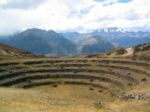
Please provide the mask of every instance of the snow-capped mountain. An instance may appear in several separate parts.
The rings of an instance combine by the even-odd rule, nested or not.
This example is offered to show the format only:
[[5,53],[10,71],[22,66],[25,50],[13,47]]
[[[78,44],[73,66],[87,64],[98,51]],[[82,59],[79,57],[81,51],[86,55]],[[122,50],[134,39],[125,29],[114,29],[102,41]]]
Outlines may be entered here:
[[[101,37],[103,40],[108,41],[112,43],[117,47],[130,47],[140,44],[145,43],[149,43],[150,41],[150,32],[148,31],[130,31],[125,29],[119,28],[113,27],[115,28],[110,28],[98,29],[89,33],[83,34],[84,33],[73,32],[75,33],[68,32],[64,33],[64,37],[65,37],[73,42],[79,42],[81,41],[77,41],[82,37],[88,35],[92,35],[89,37],[93,38],[91,37],[97,36]],[[83,37],[82,39],[84,39]]]

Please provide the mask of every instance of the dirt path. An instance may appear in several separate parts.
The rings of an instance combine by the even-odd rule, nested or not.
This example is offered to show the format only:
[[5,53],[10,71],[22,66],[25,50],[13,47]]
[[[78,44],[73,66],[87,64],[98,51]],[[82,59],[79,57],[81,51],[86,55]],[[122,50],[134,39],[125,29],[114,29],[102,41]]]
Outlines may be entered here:
[[126,49],[127,53],[125,54],[123,55],[125,56],[133,56],[134,50],[133,48],[128,48]]

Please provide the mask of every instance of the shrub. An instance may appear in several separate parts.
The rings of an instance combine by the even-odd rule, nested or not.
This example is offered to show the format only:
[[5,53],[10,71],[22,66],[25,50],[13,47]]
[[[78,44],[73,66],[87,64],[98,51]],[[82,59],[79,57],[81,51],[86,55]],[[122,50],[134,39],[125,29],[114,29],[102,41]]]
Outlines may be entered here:
[[89,88],[89,90],[93,91],[95,89],[93,88]]
[[28,79],[27,82],[30,83],[31,83],[31,80]]
[[76,71],[75,69],[74,73],[78,73],[77,69]]
[[150,45],[148,45],[144,44],[146,45],[145,47],[143,43],[143,48],[142,45],[136,46],[135,48],[135,52],[144,51],[149,50],[150,49]]
[[90,79],[90,82],[93,82],[94,80],[95,79]]
[[102,90],[97,91],[100,92],[100,93],[104,91]]
[[32,54],[32,53],[28,51],[24,51],[24,54]]
[[122,48],[123,49],[119,49],[116,54],[120,54],[121,55],[126,53],[126,50]]
[[52,87],[56,87],[55,88],[59,86],[57,84],[53,84],[55,85],[52,85]]
[[103,106],[101,102],[99,101],[101,100],[98,101],[94,103],[94,107],[97,109],[101,109]]
[[130,86],[134,85],[132,83],[128,83],[129,87]]
[[111,55],[111,52],[110,52],[108,53],[107,54],[107,55]]
[[129,75],[131,75],[130,71],[128,74]]
[[148,79],[145,78],[141,79],[141,81],[148,81],[146,80]]
[[62,69],[65,67],[61,66],[59,67]]

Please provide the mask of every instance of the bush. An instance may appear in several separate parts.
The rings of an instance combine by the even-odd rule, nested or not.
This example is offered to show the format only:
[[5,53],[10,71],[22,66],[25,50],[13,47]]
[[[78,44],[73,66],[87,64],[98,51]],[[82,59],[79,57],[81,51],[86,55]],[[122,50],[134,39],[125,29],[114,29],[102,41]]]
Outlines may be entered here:
[[28,51],[24,51],[24,54],[32,54],[32,53]]
[[31,80],[28,79],[27,82],[30,83],[31,83]]
[[148,81],[146,80],[148,79],[145,78],[141,79],[141,81]]
[[128,83],[129,87],[130,86],[134,85],[132,83]]
[[131,75],[130,71],[128,74],[129,75]]
[[103,106],[101,102],[99,101],[101,100],[98,101],[94,103],[94,107],[97,109],[101,109]]
[[57,84],[53,84],[55,85],[52,85],[52,87],[56,87],[55,88],[59,86]]
[[60,66],[61,69],[65,68],[63,67],[65,66]]
[[89,90],[93,91],[95,89],[93,88],[89,88]]
[[122,48],[123,49],[119,49],[116,54],[117,54],[121,55],[126,53],[126,50]]
[[100,93],[104,91],[102,90],[97,91],[100,92]]
[[135,48],[135,52],[144,51],[149,50],[150,49],[150,45],[145,45],[147,44],[143,45],[145,44],[137,46]]
[[90,79],[90,82],[93,82],[94,80],[95,79]]

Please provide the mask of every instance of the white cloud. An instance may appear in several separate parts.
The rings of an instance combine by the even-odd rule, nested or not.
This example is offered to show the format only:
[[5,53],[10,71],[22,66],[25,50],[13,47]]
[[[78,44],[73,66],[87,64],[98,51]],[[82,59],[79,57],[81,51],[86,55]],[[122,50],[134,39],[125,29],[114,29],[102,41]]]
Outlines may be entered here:
[[[46,29],[48,30],[51,29],[58,31],[72,30],[77,31],[88,31],[99,28],[108,27],[120,27],[129,29],[140,28],[149,28],[150,18],[149,11],[150,13],[150,1],[148,0],[132,0],[131,2],[125,3],[121,3],[117,1],[119,0],[103,0],[98,2],[95,0],[47,0],[47,1],[40,4],[35,3],[36,7],[35,8],[34,2],[30,2],[34,0],[22,0],[22,3],[18,3],[19,0],[11,0],[14,1],[13,5],[9,5],[11,4],[10,0],[0,0],[0,34],[5,34],[28,28],[32,28],[34,27]],[[23,9],[26,8],[23,4],[26,4],[24,3],[29,4],[27,3],[32,3],[31,7],[34,7],[34,8],[29,7],[28,11]],[[11,8],[3,8],[3,6],[11,6]],[[16,6],[17,7],[12,7],[12,6]]]
[[33,0],[2,0],[0,1],[1,7],[2,8],[6,8],[4,9],[9,8],[15,8],[13,9],[17,8],[16,9],[18,8],[23,9],[34,8],[40,4],[48,0],[35,0],[37,1]]

